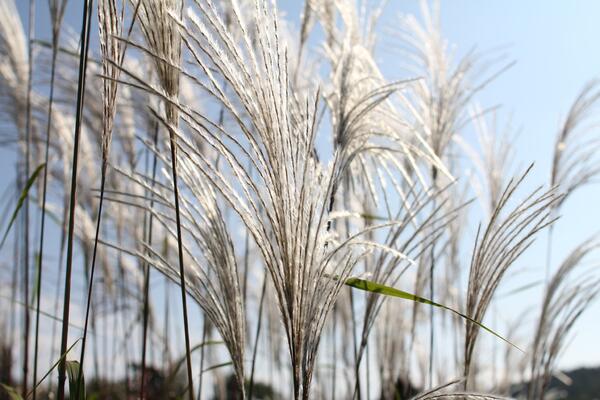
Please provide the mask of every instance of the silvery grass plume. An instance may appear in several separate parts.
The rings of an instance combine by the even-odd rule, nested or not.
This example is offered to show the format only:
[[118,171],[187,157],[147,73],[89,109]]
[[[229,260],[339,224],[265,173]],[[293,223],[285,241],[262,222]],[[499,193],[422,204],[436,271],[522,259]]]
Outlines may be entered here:
[[[477,321],[483,321],[487,310],[497,288],[506,272],[525,250],[532,244],[538,232],[554,222],[550,217],[552,208],[561,197],[557,193],[555,187],[544,192],[540,186],[529,194],[515,206],[509,209],[509,201],[513,199],[517,190],[531,170],[531,165],[522,175],[509,181],[498,200],[496,207],[483,231],[478,230],[473,252],[469,274],[466,304],[466,314]],[[479,326],[467,320],[465,336],[464,353],[464,365],[465,387],[468,387],[470,368],[474,349],[479,330]]]
[[564,194],[563,198],[554,206],[558,209],[574,191],[593,180],[600,172],[600,160],[598,156],[600,152],[600,138],[591,135],[598,129],[597,121],[590,119],[598,109],[600,97],[600,88],[598,82],[592,81],[584,86],[571,107],[563,125],[557,135],[552,163],[551,180],[551,185],[559,187]]
[[14,123],[20,135],[25,136],[26,115],[20,110],[25,110],[27,98],[28,66],[28,53],[27,40],[14,0],[7,0],[0,3],[0,16],[1,20],[0,27],[0,93],[2,97],[2,113],[6,113],[6,118],[14,119]]
[[[508,178],[512,176],[511,165],[514,158],[514,153],[509,136],[511,126],[507,124],[504,131],[499,131],[496,111],[486,114],[478,104],[473,104],[469,109],[477,140],[477,148],[458,135],[453,138],[460,148],[468,157],[474,171],[473,175],[470,180],[470,184],[483,209],[486,218],[491,218],[497,207],[507,183]],[[461,346],[457,342],[455,348],[458,352]],[[459,236],[450,235],[454,238]]]
[[407,58],[409,72],[424,79],[418,80],[408,102],[410,114],[416,131],[421,133],[437,156],[443,159],[453,138],[470,118],[467,112],[467,108],[474,96],[510,65],[506,65],[496,72],[490,74],[488,71],[492,63],[484,62],[473,51],[456,61],[454,52],[443,38],[440,23],[440,1],[435,1],[431,10],[428,2],[424,0],[421,3],[422,23],[413,15],[402,16],[397,34],[401,44],[400,49]]
[[[558,213],[561,206],[576,190],[589,183],[593,182],[600,172],[600,138],[593,134],[597,132],[598,123],[594,116],[597,111],[600,98],[600,89],[597,81],[591,81],[585,85],[572,105],[563,124],[556,137],[552,162],[550,182],[560,188],[564,193],[562,200],[555,205],[555,212]],[[554,227],[550,227],[548,234],[546,269],[546,280],[550,280],[553,241],[552,243]]]
[[[186,138],[188,146],[171,166],[171,174],[176,164],[178,170],[177,174],[189,191],[180,193],[181,208],[177,211],[183,219],[180,224],[167,214],[152,210],[153,217],[167,229],[169,235],[179,239],[179,235],[172,227],[179,224],[198,251],[192,251],[188,242],[183,247],[188,264],[183,277],[181,268],[174,267],[153,245],[150,256],[146,256],[144,252],[138,254],[179,284],[185,279],[190,286],[187,291],[198,303],[224,339],[233,361],[236,377],[243,394],[244,384],[244,345],[245,325],[242,300],[235,257],[231,240],[217,202],[217,196],[196,171],[198,161],[192,161],[192,157],[199,148],[198,137]],[[174,158],[179,118],[179,111],[177,106],[180,89],[181,37],[177,26],[173,23],[182,9],[182,1],[159,2],[143,0],[140,10],[140,22],[148,47],[143,49],[153,59],[161,93],[160,98],[164,98],[166,119],[162,119],[155,110],[154,118],[158,118],[168,127]],[[152,201],[163,207],[174,209],[166,197],[165,186],[147,176],[143,182],[141,177],[130,175],[152,195]],[[167,165],[167,161],[152,144],[148,144],[154,153]],[[198,252],[204,257],[203,261],[197,258]],[[115,82],[119,78],[108,77]],[[190,147],[194,153],[189,155]],[[218,284],[214,282],[216,276]]]
[[[180,75],[178,70],[181,63],[181,37],[176,25],[172,21],[171,13],[180,14],[183,7],[183,0],[142,0],[139,12],[139,20],[148,48],[152,55],[160,85],[166,96],[172,101],[176,101],[179,94],[180,82]],[[177,108],[170,102],[165,102],[165,113],[169,123],[177,125],[178,115]]]
[[439,19],[439,2],[434,3],[434,9],[432,13],[427,2],[421,1],[421,10],[424,20],[422,24],[413,15],[403,16],[401,20],[401,29],[398,33],[401,43],[405,43],[408,59],[414,63],[411,67],[416,76],[423,75],[425,79],[418,81],[414,89],[413,107],[410,113],[415,122],[415,129],[424,136],[436,155],[444,158],[448,146],[456,132],[460,119],[464,118],[464,108],[472,96],[471,87],[467,80],[475,61],[470,57],[460,60],[456,67],[453,67],[453,59],[448,50],[448,46],[442,37]]
[[[380,164],[385,164],[387,174],[391,173],[387,168],[398,169],[403,179],[409,181],[409,177],[420,178],[420,184],[425,184],[418,170],[421,163],[428,167],[434,167],[449,175],[446,168],[418,132],[411,132],[398,107],[392,100],[395,94],[402,95],[415,80],[406,81],[386,82],[372,55],[375,42],[374,25],[381,10],[377,9],[367,16],[360,16],[355,3],[351,1],[336,2],[335,8],[320,18],[328,18],[329,13],[339,14],[343,23],[343,29],[336,29],[331,32],[331,38],[324,50],[331,65],[331,87],[325,96],[332,120],[333,130],[332,144],[342,153],[347,152],[349,161],[356,159],[355,163],[345,171],[354,188],[367,187],[369,196],[377,203],[376,186],[381,177],[376,174]],[[322,25],[327,25],[328,21],[322,20]],[[412,142],[419,142],[418,147]]]
[[[182,70],[182,74],[224,107],[226,115],[236,124],[235,133],[183,104],[178,104],[161,91],[148,85],[138,77],[132,76],[136,85],[168,101],[182,113],[186,128],[218,152],[233,180],[206,158],[180,130],[170,127],[178,136],[179,151],[195,163],[196,169],[221,195],[237,213],[250,232],[272,278],[287,337],[292,364],[295,399],[308,398],[317,351],[323,325],[341,287],[363,252],[364,245],[357,240],[362,231],[342,240],[335,240],[334,232],[328,231],[328,205],[334,189],[349,162],[345,154],[336,151],[329,165],[324,166],[315,158],[316,114],[318,95],[306,97],[294,90],[288,72],[286,50],[279,38],[276,12],[262,1],[256,1],[255,8],[256,23],[252,37],[234,2],[234,19],[242,31],[242,39],[236,41],[227,30],[218,10],[211,2],[196,2],[196,7],[189,9],[184,23],[180,23],[181,34],[192,60],[193,68]],[[243,158],[250,161],[259,178],[251,177]],[[373,230],[396,223],[389,222],[369,229]],[[359,251],[351,251],[355,244],[360,244]]]
[[105,171],[108,161],[109,150],[111,141],[117,103],[117,97],[118,81],[121,70],[113,63],[122,62],[124,54],[124,44],[119,38],[123,32],[125,5],[125,1],[121,1],[120,8],[117,0],[98,0],[98,23],[100,39],[100,47],[102,55],[102,75],[111,79],[103,79],[103,88],[102,92],[103,100],[102,127],[102,169]]
[[574,273],[584,267],[583,262],[592,254],[600,248],[600,242],[597,236],[587,240],[573,250],[562,263],[550,281],[546,289],[532,347],[531,360],[531,374],[527,399],[544,399],[546,390],[556,369],[556,361],[566,345],[566,341],[573,327],[577,320],[589,305],[598,295],[600,291],[600,279],[596,272],[589,270],[573,278]]

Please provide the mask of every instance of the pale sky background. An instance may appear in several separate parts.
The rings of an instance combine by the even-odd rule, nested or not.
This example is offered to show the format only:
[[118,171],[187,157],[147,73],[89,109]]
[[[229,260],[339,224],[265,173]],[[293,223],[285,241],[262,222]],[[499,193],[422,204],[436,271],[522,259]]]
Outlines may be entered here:
[[[508,60],[516,60],[516,65],[502,75],[477,96],[477,100],[485,107],[500,105],[499,127],[510,117],[513,127],[521,132],[514,143],[516,151],[516,165],[522,169],[532,161],[536,164],[534,172],[528,181],[531,188],[549,181],[552,147],[557,130],[570,105],[581,88],[590,79],[600,77],[600,1],[516,0],[478,1],[473,0],[447,0],[441,2],[443,34],[461,55],[475,46],[481,51],[503,48]],[[599,230],[600,214],[597,206],[600,200],[600,188],[588,186],[571,197],[562,209],[563,218],[556,224],[553,250],[555,266],[577,244]],[[596,302],[579,321],[571,344],[559,364],[566,368],[600,364],[600,348],[597,341],[597,333],[600,329],[600,302]],[[419,13],[418,1],[389,0],[379,26],[379,44],[376,51],[376,57],[389,80],[403,77],[398,71],[402,64],[398,54],[389,51],[394,39],[388,35],[400,13]],[[517,264],[516,268],[528,268],[528,273],[519,276],[512,284],[517,286],[543,278],[547,235],[542,234],[537,242]],[[499,311],[500,320],[514,318],[524,305],[535,307],[531,319],[537,314],[541,294],[539,289],[534,289],[502,302]],[[47,6],[45,1],[41,1],[37,16],[38,24],[36,37],[49,38]],[[81,1],[70,0],[66,20],[77,33],[80,28]],[[279,7],[290,16],[293,24],[297,25],[302,1],[279,1]],[[26,21],[28,0],[17,0],[19,11]],[[512,287],[510,281],[499,292]],[[6,178],[2,178],[3,185],[7,184]]]

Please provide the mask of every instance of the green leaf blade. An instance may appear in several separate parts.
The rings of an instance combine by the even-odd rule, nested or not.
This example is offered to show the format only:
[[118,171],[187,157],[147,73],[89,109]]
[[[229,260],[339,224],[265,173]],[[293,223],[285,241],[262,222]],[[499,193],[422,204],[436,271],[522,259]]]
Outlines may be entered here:
[[8,385],[3,383],[0,383],[0,387],[2,387],[10,400],[23,400],[23,397],[19,394],[17,390],[11,386]]
[[29,191],[39,174],[45,166],[45,163],[42,163],[36,168],[32,174],[28,179],[24,188],[17,202],[15,209],[12,214],[9,222],[2,239],[0,243],[0,248],[2,248],[4,244],[12,226],[24,202],[28,195]]
[[524,351],[514,344],[502,336],[486,326],[470,317],[452,308],[439,303],[434,302],[426,298],[388,286],[371,281],[354,277],[352,278],[348,278],[345,283],[348,286],[361,290],[390,297],[395,297],[425,304],[444,309],[453,313],[470,322],[475,324],[510,345],[524,353]]
[[80,365],[78,361],[66,361],[66,367],[69,383],[69,398],[73,400],[85,400],[85,382],[83,372],[80,372]]

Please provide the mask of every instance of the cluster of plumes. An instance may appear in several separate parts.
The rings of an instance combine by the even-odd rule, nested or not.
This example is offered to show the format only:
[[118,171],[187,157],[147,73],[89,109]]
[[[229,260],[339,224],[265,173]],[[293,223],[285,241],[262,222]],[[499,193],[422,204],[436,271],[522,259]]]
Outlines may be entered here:
[[[295,398],[308,398],[321,332],[326,318],[343,283],[360,256],[349,248],[353,240],[338,241],[328,230],[328,204],[346,161],[340,153],[328,166],[319,163],[315,153],[316,117],[318,93],[304,95],[294,90],[289,73],[285,46],[280,43],[276,11],[261,1],[256,1],[253,20],[257,22],[249,27],[237,8],[233,6],[233,17],[238,23],[242,37],[239,44],[225,28],[225,23],[212,3],[196,2],[196,9],[190,9],[182,26],[183,39],[201,75],[189,73],[197,86],[219,103],[227,116],[235,121],[235,130],[225,128],[191,110],[183,110],[183,118],[195,135],[201,135],[218,153],[236,179],[235,187],[209,160],[189,146],[189,155],[197,164],[196,170],[212,183],[237,214],[254,240],[272,280],[288,343],[292,367]],[[241,161],[244,157],[251,163],[251,170]],[[183,140],[180,145],[187,148]]]
[[[341,1],[330,7],[320,6],[315,8],[321,24],[327,32],[328,39],[325,50],[331,69],[331,87],[325,97],[332,120],[334,150],[348,155],[349,165],[341,179],[342,186],[338,192],[338,209],[343,210],[356,209],[354,216],[364,220],[366,226],[373,224],[372,210],[385,209],[381,219],[398,222],[387,229],[381,241],[376,244],[370,236],[364,242],[384,251],[373,252],[365,260],[365,269],[373,280],[388,285],[396,285],[410,266],[439,236],[445,227],[456,215],[456,210],[446,210],[441,206],[429,212],[428,207],[432,205],[432,200],[442,192],[430,189],[420,169],[436,168],[449,175],[443,164],[417,132],[410,132],[410,127],[404,116],[403,95],[415,81],[387,83],[373,58],[374,26],[380,10],[376,9],[370,15],[361,17],[351,4]],[[361,362],[373,327],[385,298],[370,292],[366,299],[357,355],[357,369]],[[337,29],[331,22],[339,14],[344,29]],[[347,200],[364,198],[361,204],[352,204]],[[350,229],[348,222],[339,225],[338,230]]]
[[[278,377],[287,377],[290,364],[294,399],[306,399],[336,392],[336,380],[343,372],[344,385],[337,385],[337,392],[362,397],[361,371],[378,365],[382,399],[398,396],[398,379],[411,383],[436,381],[427,377],[427,347],[418,330],[430,322],[421,319],[424,304],[402,304],[373,292],[348,297],[340,291],[349,276],[362,273],[376,283],[397,287],[413,285],[415,294],[426,297],[432,263],[437,263],[436,282],[441,291],[434,300],[460,310],[478,323],[452,319],[455,348],[434,356],[452,360],[465,378],[424,392],[415,399],[502,399],[469,391],[482,389],[474,379],[477,339],[499,286],[540,231],[553,222],[553,214],[570,193],[597,176],[596,141],[588,121],[600,97],[595,83],[588,84],[576,100],[557,139],[550,190],[539,188],[518,200],[527,172],[512,179],[507,168],[513,152],[507,140],[485,124],[486,109],[467,113],[476,93],[492,79],[472,52],[457,62],[441,34],[438,8],[422,2],[423,23],[411,16],[401,18],[401,45],[413,61],[410,80],[388,82],[375,59],[375,24],[382,10],[366,13],[350,0],[328,1],[308,0],[303,7],[298,38],[287,38],[283,18],[267,0],[221,2],[174,0],[98,0],[101,61],[90,62],[80,159],[82,163],[76,231],[87,259],[93,242],[97,199],[93,187],[99,179],[97,162],[114,169],[107,182],[107,205],[100,256],[104,289],[94,296],[98,302],[105,293],[115,296],[114,309],[127,310],[126,297],[138,308],[142,267],[151,265],[177,285],[182,277],[175,256],[179,227],[182,231],[184,275],[189,296],[201,307],[206,325],[214,326],[229,351],[240,397],[247,397],[249,325],[262,319],[254,314],[245,292],[258,289],[247,276],[265,275],[264,306],[268,327],[253,340],[268,336],[270,355],[281,368]],[[530,398],[542,398],[567,336],[600,287],[591,273],[568,284],[584,257],[597,249],[597,240],[582,244],[565,260],[548,285],[532,349]],[[12,0],[0,3],[0,78],[4,117],[19,128],[18,142],[23,144],[23,114],[11,110],[24,108],[27,77],[27,43]],[[47,207],[64,225],[74,117],[67,104],[59,104],[53,116],[50,171],[52,188],[59,187],[63,205]],[[70,37],[63,39],[56,90],[65,98],[75,98],[76,60],[71,55],[79,44]],[[470,243],[467,217],[470,189],[481,198],[487,215],[474,243]],[[310,68],[309,37],[318,23],[325,33],[321,49],[328,73]],[[464,163],[457,155],[462,148],[482,180],[463,187],[454,180],[463,174]],[[33,126],[42,126],[47,100],[33,90]],[[465,125],[474,122],[482,149],[474,150],[461,135]],[[173,213],[173,165],[179,178],[180,227]],[[54,29],[60,29],[66,1],[50,1]],[[335,357],[331,384],[319,368],[332,351]],[[332,348],[317,353],[323,337],[332,339]],[[462,259],[462,247],[473,248],[471,263]],[[282,344],[287,342],[288,362],[280,362]],[[468,287],[463,295],[460,284],[468,267]],[[128,13],[133,13],[131,33],[125,30]],[[157,174],[149,167],[151,157],[161,167]],[[442,371],[436,380],[444,383],[451,372]],[[321,146],[321,134],[329,135],[330,145]],[[124,55],[128,45],[139,58]],[[156,226],[148,233],[150,215]],[[43,136],[34,130],[34,143]],[[246,253],[242,268],[240,250]],[[453,390],[463,383],[465,391]],[[41,152],[34,144],[34,157]]]

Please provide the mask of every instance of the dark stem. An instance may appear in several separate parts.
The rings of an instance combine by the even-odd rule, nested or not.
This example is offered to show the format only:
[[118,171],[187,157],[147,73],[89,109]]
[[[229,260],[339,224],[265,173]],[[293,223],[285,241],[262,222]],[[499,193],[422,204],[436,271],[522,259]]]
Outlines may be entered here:
[[[39,322],[40,308],[41,286],[43,271],[43,263],[44,245],[45,227],[47,188],[49,153],[53,105],[57,54],[58,54],[58,38],[53,38],[53,46],[51,66],[50,91],[48,109],[48,116],[46,130],[45,153],[44,159],[45,165],[43,176],[42,201],[41,210],[40,235],[38,254],[38,264],[37,268],[38,282],[36,298],[36,325],[34,351],[34,367],[33,384],[35,388],[37,381],[37,376],[39,341]],[[34,388],[33,399],[35,400],[37,394]]]
[[171,161],[172,165],[172,171],[174,198],[175,205],[177,232],[178,254],[179,262],[180,282],[182,302],[186,351],[187,377],[188,379],[188,396],[190,400],[194,400],[193,389],[193,382],[189,332],[188,314],[187,309],[185,273],[183,259],[183,252],[181,226],[180,216],[179,195],[177,175],[176,146],[174,133],[170,132]]
[[367,364],[366,371],[366,393],[368,399],[370,395],[370,371],[369,362],[370,358],[369,347],[369,342],[367,337],[367,342],[365,347],[366,355],[366,366]]
[[163,345],[163,355],[162,359],[164,364],[166,365],[171,363],[169,340],[168,341],[170,313],[169,311],[170,307],[170,286],[169,278],[165,277],[164,282],[165,287],[164,288],[164,324],[163,328],[164,332]]
[[260,333],[262,322],[262,317],[264,300],[266,292],[267,280],[267,276],[265,275],[262,286],[259,306],[259,310],[258,319],[255,337],[253,351],[249,389],[249,394],[248,399],[252,400],[254,384],[255,362],[256,362],[257,350]]
[[92,255],[92,260],[89,277],[87,298],[85,318],[79,363],[80,366],[77,381],[77,388],[76,393],[79,393],[79,384],[81,381],[83,371],[84,359],[86,345],[88,325],[93,293],[93,285],[97,255],[97,251],[103,206],[105,186],[107,166],[105,161],[103,162],[101,174],[101,178],[100,195],[94,243]]
[[[25,314],[24,349],[23,372],[23,381],[22,394],[24,398],[27,394],[28,382],[29,336],[30,325],[29,302],[29,207],[29,195],[27,195],[24,202],[24,242],[25,288],[25,305],[24,310]],[[35,24],[35,1],[31,0],[29,4],[28,64],[28,75],[26,101],[25,155],[25,176],[29,177],[30,173],[31,119],[31,107],[32,73],[33,66],[32,55],[32,42],[34,34]],[[38,310],[36,313],[36,323],[35,344],[36,350],[38,341],[39,305],[39,289],[38,292]],[[34,360],[34,386],[37,376],[36,372],[37,364],[37,351]],[[39,279],[38,281],[38,289],[41,285]],[[47,171],[47,163],[45,169]],[[33,397],[35,400],[35,392]]]
[[[434,306],[430,306],[430,333],[429,342],[430,346],[429,361],[429,366],[428,370],[429,374],[429,388],[433,387],[433,379],[434,347],[435,343],[434,338],[435,334],[434,321]],[[435,256],[435,249],[436,241],[433,239],[430,250],[430,275],[429,279],[430,287],[430,300],[435,302],[434,293],[434,286]],[[432,184],[434,191],[436,190],[437,176],[437,169],[434,165],[432,168]],[[432,200],[432,209],[435,211],[437,204],[435,196]],[[431,229],[435,230],[435,224],[433,224]]]
[[332,400],[335,400],[336,396],[336,387],[337,365],[337,317],[336,313],[337,311],[337,307],[334,303],[333,310],[333,338],[332,342],[333,352],[332,385],[332,391],[331,396]]
[[[149,298],[150,266],[147,262],[144,270],[145,278],[144,276],[143,321],[142,357],[141,369],[140,399],[145,400],[145,383],[147,340],[148,331],[149,309]],[[151,211],[148,213],[147,238],[148,246],[152,246],[153,214]],[[156,178],[157,162],[157,158],[156,153],[152,152],[153,154],[152,177],[152,181],[151,185],[153,185]],[[158,138],[158,122],[155,127],[153,142],[155,147],[157,146]],[[154,198],[153,193],[151,190],[150,210],[153,209],[154,203]]]
[[[203,376],[205,356],[205,347],[203,344],[200,350],[200,365],[199,380],[198,395],[197,400],[202,400]],[[201,343],[205,344],[208,332],[208,323],[206,314],[204,314]]]
[[[67,209],[66,200],[63,205],[61,227],[61,234],[59,255],[58,264],[58,271],[56,283],[55,299],[54,304],[54,309],[58,310],[59,307],[61,283],[61,278],[63,270],[64,255],[65,251],[66,239],[66,225],[65,227]],[[57,349],[55,348],[56,340],[56,330],[57,324],[53,322],[52,327],[51,341],[52,345],[49,363],[50,365],[54,360],[53,355]],[[49,386],[49,391],[52,392],[53,390],[53,381],[50,381]]]
[[355,369],[355,385],[354,390],[353,399],[361,400],[360,368],[360,363],[357,345],[356,324],[356,319],[354,309],[354,301],[352,288],[348,288],[350,297],[351,307],[353,339],[353,346]]
[[[11,285],[11,293],[9,329],[8,343],[14,343],[16,334],[16,317],[17,291],[19,276],[19,268],[14,268],[13,271]],[[15,238],[13,250],[13,263],[15,266],[19,265],[19,252],[20,246],[19,239],[20,235],[19,230],[20,225],[15,225]],[[8,375],[7,384],[12,385],[12,371],[8,371]],[[17,176],[17,189],[19,189],[21,185],[21,178]],[[18,202],[18,194],[21,190],[17,190],[16,195]],[[15,168],[19,168],[18,162]]]
[[[65,275],[65,288],[63,310],[63,316],[60,354],[65,354],[67,350],[71,281],[72,264],[73,256],[74,228],[74,221],[76,204],[77,175],[79,148],[79,142],[83,117],[83,108],[85,93],[87,58],[90,35],[90,28],[93,0],[87,0],[83,8],[79,70],[76,117],[74,138],[73,159],[70,194],[69,217],[67,245],[67,259]],[[64,400],[64,385],[66,377],[66,356],[61,359],[59,366],[58,391],[57,396],[58,400]]]

